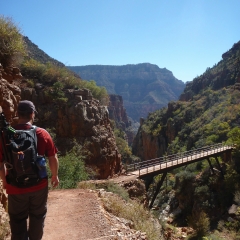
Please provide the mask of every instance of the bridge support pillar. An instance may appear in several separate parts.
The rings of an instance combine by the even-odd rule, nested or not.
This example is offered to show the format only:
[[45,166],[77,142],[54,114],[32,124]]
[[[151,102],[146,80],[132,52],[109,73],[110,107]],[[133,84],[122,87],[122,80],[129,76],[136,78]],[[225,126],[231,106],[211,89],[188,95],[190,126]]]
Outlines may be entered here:
[[146,191],[148,191],[149,188],[153,181],[154,176],[153,178],[153,176],[149,176],[147,177],[146,177],[143,179],[145,184]]
[[149,206],[149,208],[152,208],[154,202],[158,194],[163,183],[166,176],[167,176],[167,172],[164,172],[159,182],[158,182],[156,190]]
[[230,150],[225,152],[224,152],[222,157],[224,162],[230,162],[232,159],[232,150]]
[[210,166],[212,172],[214,175],[214,169],[212,165],[209,157],[208,156],[207,160]]
[[215,156],[215,159],[218,165],[218,167],[221,172],[221,174],[224,180],[224,174],[220,164],[217,158],[217,156]]

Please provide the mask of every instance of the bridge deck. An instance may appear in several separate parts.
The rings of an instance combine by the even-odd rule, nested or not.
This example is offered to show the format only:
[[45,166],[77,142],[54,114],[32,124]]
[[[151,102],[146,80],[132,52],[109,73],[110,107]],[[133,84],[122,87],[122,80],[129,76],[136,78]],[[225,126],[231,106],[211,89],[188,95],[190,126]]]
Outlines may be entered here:
[[224,153],[225,152],[233,150],[233,146],[225,146],[222,144],[217,144],[212,146],[206,147],[199,149],[193,150],[186,152],[168,156],[158,158],[140,162],[135,164],[127,165],[128,169],[133,167],[133,171],[128,171],[128,175],[135,175],[141,178],[142,178],[148,175],[154,175],[162,173],[191,163],[195,162]]

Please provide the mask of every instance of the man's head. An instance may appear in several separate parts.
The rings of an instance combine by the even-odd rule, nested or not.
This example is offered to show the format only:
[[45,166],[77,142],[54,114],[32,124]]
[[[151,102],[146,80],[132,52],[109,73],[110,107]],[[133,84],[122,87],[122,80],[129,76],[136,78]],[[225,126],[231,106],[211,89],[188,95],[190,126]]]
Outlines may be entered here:
[[21,101],[20,101],[18,105],[17,112],[18,112],[18,116],[21,118],[28,119],[30,120],[35,113],[37,113],[37,112],[34,105],[31,101],[25,100]]

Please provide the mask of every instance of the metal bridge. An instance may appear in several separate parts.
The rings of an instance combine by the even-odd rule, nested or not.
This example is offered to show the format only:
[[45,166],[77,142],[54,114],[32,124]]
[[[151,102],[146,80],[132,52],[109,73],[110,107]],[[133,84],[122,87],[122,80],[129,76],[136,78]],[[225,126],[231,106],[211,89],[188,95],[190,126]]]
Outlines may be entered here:
[[161,179],[157,185],[157,188],[152,200],[150,207],[151,208],[156,197],[159,191],[168,172],[176,168],[206,159],[208,162],[213,173],[214,169],[210,160],[210,157],[214,157],[217,163],[220,172],[224,175],[217,157],[224,155],[229,159],[231,159],[231,152],[234,148],[234,145],[224,145],[222,142],[217,144],[208,146],[188,151],[179,153],[173,155],[169,155],[157,158],[139,162],[131,164],[125,166],[128,176],[134,175],[137,177],[145,180],[146,187],[147,191],[152,181],[154,176],[159,174],[163,174]]

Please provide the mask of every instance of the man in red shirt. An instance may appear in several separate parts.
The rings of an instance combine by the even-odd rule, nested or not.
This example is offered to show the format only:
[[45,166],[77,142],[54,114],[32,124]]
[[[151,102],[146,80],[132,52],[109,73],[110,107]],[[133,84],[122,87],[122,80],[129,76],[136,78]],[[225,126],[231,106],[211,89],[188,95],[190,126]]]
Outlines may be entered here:
[[[38,240],[42,239],[43,233],[44,221],[46,216],[47,210],[48,184],[48,179],[46,178],[41,179],[36,185],[25,188],[21,188],[7,183],[6,179],[7,171],[3,161],[2,149],[0,149],[0,176],[3,183],[3,187],[6,191],[8,195],[8,211],[10,219],[11,235],[11,240]],[[57,150],[49,133],[45,129],[37,127],[36,131],[37,141],[37,149],[38,155],[46,156],[48,158],[48,162],[51,172],[51,183],[53,187],[57,187],[59,183],[58,174],[58,165]],[[20,101],[17,110],[19,119],[17,125],[13,127],[17,130],[26,130],[31,128],[35,117],[36,110],[34,105],[31,101],[23,100],[25,101]],[[29,226],[27,229],[27,218],[29,218]]]

